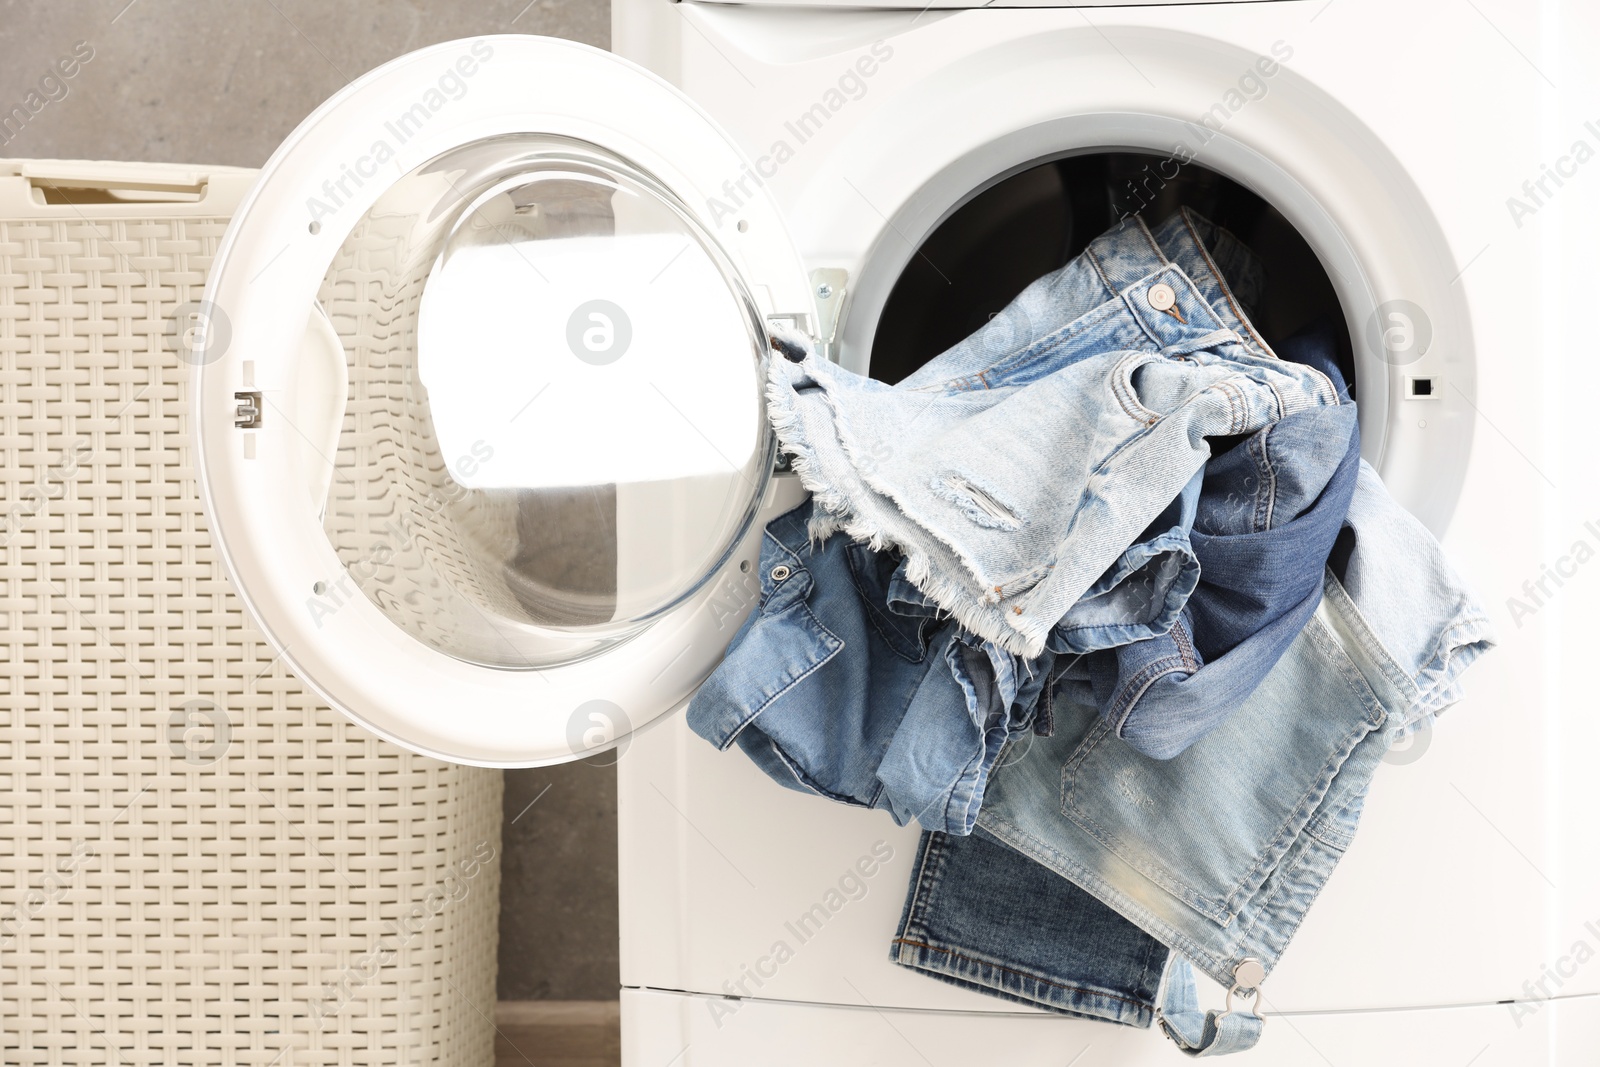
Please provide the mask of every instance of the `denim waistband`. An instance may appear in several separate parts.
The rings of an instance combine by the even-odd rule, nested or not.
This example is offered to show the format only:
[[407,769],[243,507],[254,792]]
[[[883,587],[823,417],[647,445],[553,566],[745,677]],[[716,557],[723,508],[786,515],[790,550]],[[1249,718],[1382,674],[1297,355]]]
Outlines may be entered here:
[[[1153,235],[1140,219],[1129,219],[1096,238],[1083,253],[1064,266],[1032,282],[980,330],[939,355],[905,378],[899,386],[908,389],[940,388],[945,383],[975,376],[994,366],[1025,359],[1028,354],[1040,351],[1040,343],[1066,338],[1083,325],[1096,320],[1090,312],[1115,313],[1117,300],[1124,290],[1168,264]],[[1145,340],[1135,322],[1129,322],[1127,332],[1116,339],[1119,347],[1142,347]]]
[[[967,377],[1012,360],[1022,360],[1058,335],[1067,336],[1080,318],[1118,299],[1126,290],[1168,265],[1177,265],[1197,289],[1213,327],[1232,330],[1253,354],[1267,359],[1275,355],[1250,322],[1247,306],[1262,287],[1260,262],[1232,234],[1185,208],[1151,231],[1139,216],[1128,218],[1090,243],[1082,254],[1063,267],[1034,281],[981,329],[901,381],[902,387],[920,389]],[[1159,318],[1150,321],[1159,332],[1170,324]],[[1179,309],[1186,317],[1190,308]]]
[[1253,354],[1263,358],[1277,358],[1275,353],[1251,322],[1246,306],[1262,287],[1263,280],[1259,260],[1229,232],[1185,207],[1162,222],[1153,233],[1153,240],[1167,257],[1182,268],[1193,281],[1210,307],[1226,327],[1236,332]]

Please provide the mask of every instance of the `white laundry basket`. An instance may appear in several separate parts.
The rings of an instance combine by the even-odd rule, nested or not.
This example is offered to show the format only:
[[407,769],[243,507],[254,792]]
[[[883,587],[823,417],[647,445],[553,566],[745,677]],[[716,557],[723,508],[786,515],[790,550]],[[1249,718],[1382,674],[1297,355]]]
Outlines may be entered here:
[[486,1065],[492,1063],[501,775],[420,757],[377,739],[331,712],[301,686],[244,617],[207,534],[189,448],[183,307],[200,300],[210,260],[253,171],[126,164],[0,161],[0,1064]]

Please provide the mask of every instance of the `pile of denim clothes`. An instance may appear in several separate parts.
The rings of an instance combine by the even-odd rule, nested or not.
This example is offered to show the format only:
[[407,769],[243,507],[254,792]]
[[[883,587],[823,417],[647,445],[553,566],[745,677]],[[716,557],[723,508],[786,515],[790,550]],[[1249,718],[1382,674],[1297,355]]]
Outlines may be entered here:
[[[945,981],[1065,1014],[1163,1030],[1193,1056],[1250,1048],[1263,1025],[1254,999],[1352,837],[1371,778],[1388,747],[1457,700],[1460,672],[1493,643],[1489,625],[1429,532],[1394,501],[1360,455],[1356,407],[1339,368],[1331,326],[1314,324],[1272,350],[1247,317],[1263,283],[1256,259],[1233,235],[1185,209],[1152,230],[1136,216],[1119,223],[1063,268],[1035,281],[982,330],[891,386],[829,364],[800,335],[776,335],[768,379],[769,419],[811,498],[767,526],[761,553],[761,602],[689,709],[690,727],[721,749],[736,744],[779,783],[925,828],[892,960]],[[1200,1011],[1192,965],[1230,989],[1230,1011]]]

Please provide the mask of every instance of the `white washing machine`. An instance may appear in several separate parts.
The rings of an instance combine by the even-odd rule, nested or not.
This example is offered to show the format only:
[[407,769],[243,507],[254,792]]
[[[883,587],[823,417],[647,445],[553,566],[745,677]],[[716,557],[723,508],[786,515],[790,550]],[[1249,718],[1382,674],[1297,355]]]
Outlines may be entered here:
[[[1382,769],[1357,839],[1264,990],[1265,1036],[1239,1063],[1509,1065],[1600,1063],[1599,703],[1588,689],[1600,571],[1600,485],[1591,472],[1600,370],[1587,353],[1591,244],[1600,234],[1600,77],[1588,59],[1600,12],[1575,0],[1440,0],[1412,5],[1346,0],[967,8],[961,2],[783,5],[616,1],[613,56],[545,39],[498,37],[433,46],[362,77],[308,119],[268,164],[221,246],[194,348],[202,481],[214,528],[240,595],[298,673],[335,706],[401,744],[467,763],[535,765],[618,748],[624,1061],[631,1067],[767,1064],[1133,1065],[1176,1060],[1162,1036],[1049,1015],[936,982],[887,962],[917,840],[914,828],[779,789],[736,752],[719,753],[685,729],[682,708],[750,607],[760,526],[802,497],[791,475],[776,472],[757,387],[765,319],[810,329],[845,366],[893,379],[983,317],[1016,279],[1085,238],[1083,219],[1196,196],[1252,219],[1279,291],[1268,317],[1335,311],[1359,392],[1364,451],[1396,496],[1436,532],[1498,625],[1501,645],[1466,674],[1466,699]],[[794,926],[820,902],[827,922]]]

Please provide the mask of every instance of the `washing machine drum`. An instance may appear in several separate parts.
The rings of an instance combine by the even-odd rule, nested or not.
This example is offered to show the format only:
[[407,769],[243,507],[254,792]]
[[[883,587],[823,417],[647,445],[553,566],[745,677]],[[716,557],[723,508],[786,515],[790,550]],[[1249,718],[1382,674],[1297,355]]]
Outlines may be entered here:
[[692,102],[610,54],[540,38],[491,38],[437,46],[378,69],[325,105],[276,154],[228,231],[202,306],[207,329],[197,352],[201,473],[215,532],[240,595],[295,669],[337,707],[396,741],[449,758],[502,765],[549,762],[608,747],[684,698],[717,661],[734,617],[750,608],[759,513],[774,458],[762,393],[767,317],[799,307],[807,288],[776,211],[764,200],[723,219],[712,195],[743,160]]

